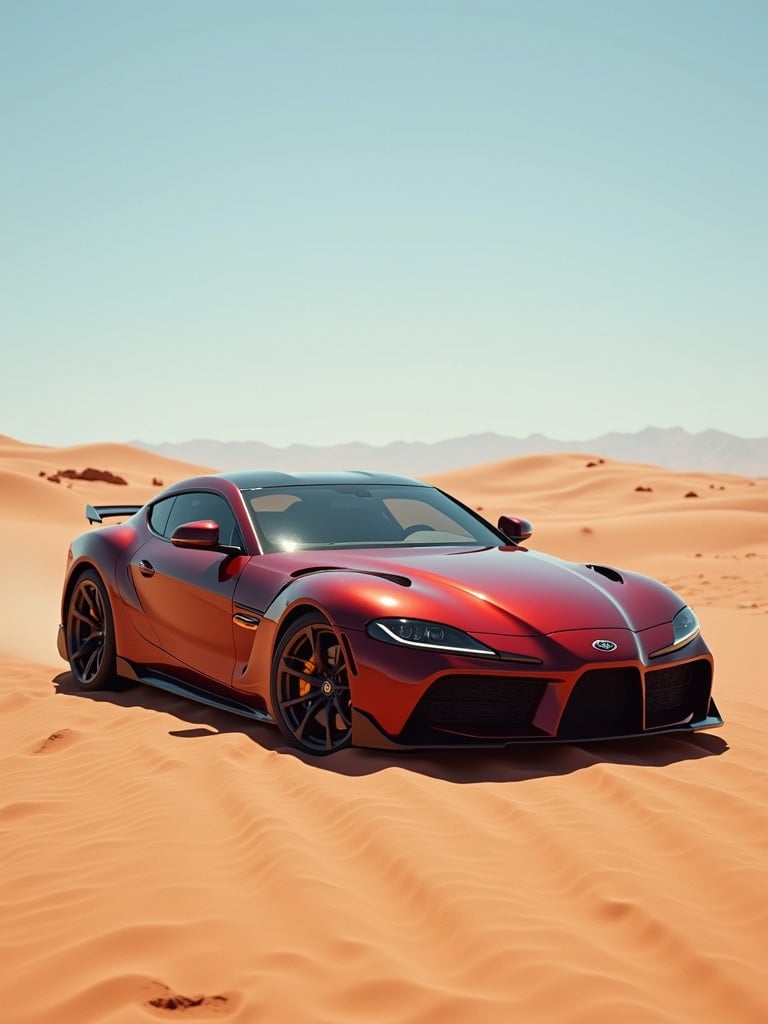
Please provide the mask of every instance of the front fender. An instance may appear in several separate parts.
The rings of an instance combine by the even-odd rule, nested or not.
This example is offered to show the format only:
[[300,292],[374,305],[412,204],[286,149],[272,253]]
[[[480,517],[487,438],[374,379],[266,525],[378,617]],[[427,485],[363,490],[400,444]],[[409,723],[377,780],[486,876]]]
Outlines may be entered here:
[[456,626],[469,632],[478,631],[508,635],[530,635],[530,628],[519,619],[479,595],[469,594],[458,589],[411,581],[404,576],[346,570],[323,569],[303,575],[284,588],[276,597],[265,614],[280,622],[298,605],[316,607],[339,629],[361,629],[368,622],[379,617],[406,617],[426,619]]

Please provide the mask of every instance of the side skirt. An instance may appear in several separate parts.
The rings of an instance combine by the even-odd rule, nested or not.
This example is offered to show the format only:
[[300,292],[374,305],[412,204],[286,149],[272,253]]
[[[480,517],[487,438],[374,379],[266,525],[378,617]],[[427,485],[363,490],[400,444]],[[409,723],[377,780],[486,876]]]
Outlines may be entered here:
[[138,670],[127,660],[117,657],[117,676],[142,683],[214,708],[260,722],[273,723],[274,719],[269,715],[232,698],[216,695],[163,675]]

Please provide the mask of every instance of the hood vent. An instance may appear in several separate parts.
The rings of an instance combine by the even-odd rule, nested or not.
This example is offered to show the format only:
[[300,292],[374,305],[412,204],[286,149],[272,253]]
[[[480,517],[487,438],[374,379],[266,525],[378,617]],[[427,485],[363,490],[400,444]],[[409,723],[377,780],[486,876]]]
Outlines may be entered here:
[[604,566],[592,564],[586,564],[586,568],[592,570],[613,582],[623,584],[624,580],[620,573],[614,569]]
[[370,576],[378,577],[403,587],[411,587],[411,580],[407,577],[398,574],[360,569],[353,569],[341,566],[323,566],[319,565],[296,570],[290,574],[294,579],[308,575],[323,572],[336,572],[353,573]]

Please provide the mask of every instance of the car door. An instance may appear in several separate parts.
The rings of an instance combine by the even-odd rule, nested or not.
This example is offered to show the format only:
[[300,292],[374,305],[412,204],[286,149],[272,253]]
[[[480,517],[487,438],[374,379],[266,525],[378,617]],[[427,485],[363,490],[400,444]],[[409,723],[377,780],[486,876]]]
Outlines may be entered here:
[[233,595],[246,555],[238,557],[215,551],[175,547],[170,540],[173,531],[181,524],[202,520],[212,520],[219,524],[221,543],[242,545],[235,515],[225,496],[197,490],[166,499],[151,511],[149,522],[154,535],[134,553],[129,568],[143,611],[153,626],[159,645],[159,666],[171,671],[184,667],[184,676],[231,685],[234,665]]

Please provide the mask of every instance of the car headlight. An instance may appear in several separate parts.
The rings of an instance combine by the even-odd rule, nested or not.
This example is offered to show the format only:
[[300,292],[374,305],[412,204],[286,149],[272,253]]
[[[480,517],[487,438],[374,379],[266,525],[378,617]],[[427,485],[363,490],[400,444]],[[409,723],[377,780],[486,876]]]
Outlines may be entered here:
[[373,621],[366,626],[368,635],[384,642],[402,646],[455,653],[496,657],[498,653],[462,631],[440,623],[412,618],[382,618]]
[[674,616],[672,624],[673,628],[673,643],[651,653],[650,657],[656,657],[676,651],[690,643],[700,632],[700,624],[693,610],[686,605]]

